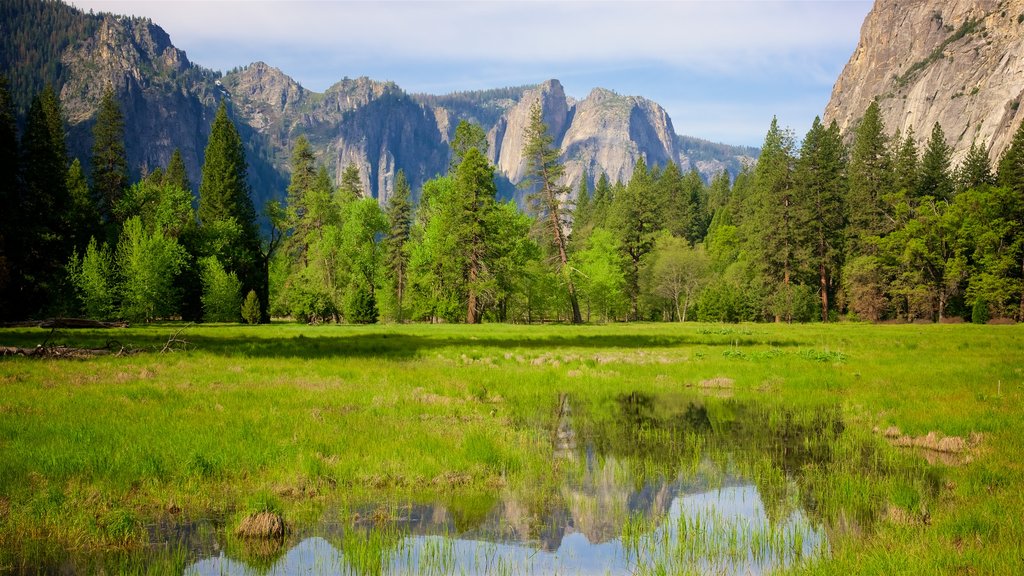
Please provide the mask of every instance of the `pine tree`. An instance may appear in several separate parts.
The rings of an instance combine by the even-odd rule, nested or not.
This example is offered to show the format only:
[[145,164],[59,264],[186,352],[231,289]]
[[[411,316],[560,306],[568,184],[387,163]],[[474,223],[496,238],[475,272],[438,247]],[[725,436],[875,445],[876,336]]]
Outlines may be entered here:
[[263,321],[267,321],[268,283],[265,266],[261,266],[261,246],[256,220],[256,215],[247,181],[247,165],[241,138],[227,114],[226,105],[222,102],[215,117],[206,149],[199,192],[199,204],[198,215],[200,223],[217,237],[213,243],[222,247],[219,254],[206,254],[220,257],[226,270],[237,275],[242,284],[242,294],[254,289],[260,298]]
[[187,191],[192,192],[192,185],[188,177],[187,172],[180,150],[176,148],[171,157],[163,176],[163,182]]
[[412,219],[411,191],[403,170],[399,170],[396,176],[394,191],[388,200],[387,213],[389,231],[388,232],[386,250],[387,267],[392,279],[395,301],[395,311],[396,319],[400,324],[404,319],[404,312],[406,287],[408,282],[408,272],[409,256],[407,246],[410,239]]
[[20,211],[25,227],[17,264],[19,272],[21,309],[32,316],[56,305],[65,266],[72,252],[64,217],[70,201],[67,186],[67,171],[68,165],[62,112],[58,98],[52,88],[48,87],[34,99],[30,108],[21,147],[24,158],[24,191]]
[[92,163],[91,175],[93,190],[93,196],[99,208],[103,223],[113,230],[119,229],[121,223],[115,216],[116,208],[128,186],[128,171],[124,138],[124,121],[120,106],[112,91],[108,89],[101,100],[93,130]]
[[893,154],[893,189],[898,192],[910,197],[917,195],[919,189],[920,163],[919,155],[912,126],[907,132],[905,136],[901,141],[898,132],[894,142],[896,148]]
[[956,173],[957,193],[983,186],[995,184],[995,178],[992,172],[988,148],[984,145],[979,145],[975,140]]
[[940,125],[937,121],[933,127],[932,133],[922,157],[921,168],[918,192],[918,197],[930,197],[936,200],[950,200],[953,195],[953,180],[951,172],[951,148],[946,142],[944,133]]
[[23,235],[24,222],[18,185],[19,159],[15,111],[6,76],[0,75],[0,207],[0,287],[0,321],[13,318],[16,309],[14,305],[17,268]]
[[69,209],[66,215],[66,222],[65,227],[68,231],[69,237],[68,239],[73,249],[81,253],[85,250],[90,238],[99,233],[100,229],[100,220],[98,211],[91,195],[86,177],[79,160],[76,158],[68,169],[67,186],[69,193]]
[[496,191],[493,169],[479,150],[471,147],[466,153],[455,174],[455,186],[458,202],[462,215],[460,229],[456,235],[461,241],[461,246],[466,255],[466,280],[468,288],[466,312],[466,322],[472,324],[480,322],[483,311],[479,301],[482,280],[486,270],[488,230],[487,231],[488,213],[493,209]]
[[576,230],[582,227],[586,228],[589,224],[591,205],[591,197],[588,183],[587,174],[583,172],[578,185],[573,210],[573,225],[572,236],[576,235]]
[[528,197],[528,205],[542,231],[543,240],[554,250],[556,259],[556,271],[564,282],[570,303],[572,323],[581,324],[582,320],[575,287],[568,264],[569,254],[566,232],[571,222],[571,210],[563,204],[563,198],[568,197],[568,189],[560,183],[564,174],[564,167],[560,161],[561,151],[553,146],[553,140],[543,119],[539,101],[531,107],[529,122],[524,132],[523,156],[527,161],[528,169],[526,182],[535,189]]
[[472,148],[476,148],[486,157],[488,149],[487,137],[482,127],[474,123],[462,119],[457,126],[454,136],[451,142],[451,155],[449,163],[449,174],[454,174],[467,152]]
[[775,297],[774,314],[776,322],[786,319],[791,322],[793,311],[792,290],[793,276],[805,261],[806,254],[800,240],[804,218],[800,211],[794,179],[793,137],[789,131],[780,129],[777,120],[773,118],[754,171],[754,178],[750,217],[747,223],[746,232],[755,265],[762,276],[766,289]]
[[692,204],[690,191],[684,186],[683,176],[675,163],[669,163],[661,174],[656,184],[660,191],[660,195],[664,203],[663,219],[665,228],[674,236],[682,238],[688,237],[694,216],[694,208]]
[[819,119],[815,118],[810,130],[804,139],[796,168],[795,178],[800,200],[804,205],[802,212],[807,218],[802,228],[811,254],[812,267],[817,269],[822,322],[827,322],[830,303],[829,294],[835,291],[843,250],[843,236],[845,225],[845,207],[843,201],[846,193],[845,168],[845,152],[837,124],[833,121],[828,129],[824,128]]
[[861,254],[869,250],[865,238],[882,235],[889,230],[883,198],[891,190],[891,159],[879,106],[877,100],[870,104],[855,133],[849,166],[849,185],[847,201],[849,212],[848,256]]
[[[999,162],[998,181],[999,185],[1009,190],[1012,201],[1009,211],[1006,217],[1012,229],[1012,241],[1018,252],[1021,268],[1022,283],[1024,280],[1024,123],[1022,123],[1016,132],[1010,146],[1005,150]],[[1024,286],[1022,286],[1020,297],[1020,306],[1017,319],[1024,321]]]
[[611,207],[609,211],[609,219],[618,235],[627,258],[626,280],[630,303],[630,319],[637,321],[640,317],[639,303],[640,289],[640,272],[643,260],[653,249],[656,234],[662,227],[664,220],[656,196],[653,192],[653,183],[644,159],[640,157],[635,165],[632,177],[628,185],[613,194]]
[[343,203],[359,199],[365,197],[365,193],[363,189],[361,177],[359,169],[355,164],[349,164],[344,169],[342,173],[339,189],[339,200]]

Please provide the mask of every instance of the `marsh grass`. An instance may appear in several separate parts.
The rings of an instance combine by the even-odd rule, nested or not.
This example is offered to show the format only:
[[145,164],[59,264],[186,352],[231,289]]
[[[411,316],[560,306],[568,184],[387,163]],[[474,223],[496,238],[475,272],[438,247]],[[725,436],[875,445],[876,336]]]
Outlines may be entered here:
[[[539,511],[561,499],[565,476],[581,472],[581,463],[555,460],[551,441],[560,393],[579,400],[577,429],[611,452],[628,450],[637,480],[704,471],[724,484],[730,472],[750,475],[779,518],[799,506],[827,531],[828,550],[787,566],[792,572],[822,574],[1023,573],[1024,473],[1019,456],[1024,448],[1024,329],[1018,326],[712,325],[506,326],[192,326],[178,336],[190,342],[188,351],[155,353],[181,325],[167,324],[111,331],[0,330],[4,345],[33,346],[50,337],[50,343],[84,347],[127,346],[145,353],[82,360],[1,359],[0,368],[0,572],[33,573],[69,563],[81,573],[148,570],[179,572],[190,552],[176,548],[154,556],[153,524],[183,518],[224,518],[217,536],[242,558],[250,554],[229,534],[252,509],[253,494],[267,496],[291,526],[312,522],[330,507],[370,500],[387,501],[402,497],[467,504],[456,513],[457,523],[472,526],[502,491],[521,493],[524,509]],[[871,431],[896,426],[911,437],[983,435],[983,442],[963,465],[934,464]],[[356,570],[376,571],[396,536],[383,533],[341,543]],[[731,471],[708,470],[705,453],[733,451],[741,438],[759,437],[751,422],[774,431]],[[736,525],[735,547],[778,546],[775,535]],[[687,383],[731,379],[728,399]],[[672,555],[647,567],[701,572]],[[685,412],[694,395],[714,410]],[[268,562],[283,552],[278,549],[251,553]],[[650,426],[671,413],[680,426]],[[631,519],[636,540],[649,520]],[[647,456],[666,448],[675,456],[667,461]],[[713,544],[728,553],[732,543]]]

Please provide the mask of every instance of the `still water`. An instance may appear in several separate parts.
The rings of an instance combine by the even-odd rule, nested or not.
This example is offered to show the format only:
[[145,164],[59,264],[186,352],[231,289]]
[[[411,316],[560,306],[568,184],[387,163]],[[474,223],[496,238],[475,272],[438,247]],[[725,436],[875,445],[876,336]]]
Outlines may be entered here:
[[806,440],[810,432],[820,441],[841,432],[843,426],[830,411],[812,419],[814,431],[791,426],[783,416],[778,433],[754,408],[735,403],[671,402],[642,395],[625,395],[602,407],[587,406],[575,413],[573,400],[559,397],[558,416],[552,434],[556,466],[562,470],[560,486],[544,488],[504,488],[470,517],[453,509],[452,504],[428,502],[374,503],[343,511],[331,510],[316,525],[297,530],[288,541],[264,543],[241,554],[224,552],[214,534],[193,545],[185,575],[422,573],[429,574],[608,574],[666,573],[761,574],[828,554],[829,543],[824,528],[805,508],[813,503],[791,474],[802,465],[828,456]]

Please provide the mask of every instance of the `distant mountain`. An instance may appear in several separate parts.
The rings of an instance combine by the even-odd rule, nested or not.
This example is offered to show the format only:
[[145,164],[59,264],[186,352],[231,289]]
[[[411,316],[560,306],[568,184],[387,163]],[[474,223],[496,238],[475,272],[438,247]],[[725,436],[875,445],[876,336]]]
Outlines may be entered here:
[[306,135],[318,156],[337,177],[349,163],[359,166],[366,191],[384,203],[391,191],[397,170],[404,169],[416,193],[424,181],[448,170],[449,142],[460,119],[479,123],[488,134],[491,160],[498,166],[500,186],[507,198],[520,194],[514,185],[523,178],[522,133],[530,106],[539,99],[555,141],[563,149],[568,183],[574,187],[584,175],[592,182],[603,172],[613,181],[629,179],[637,159],[643,156],[650,165],[680,164],[685,170],[695,166],[707,179],[726,169],[736,173],[743,162],[756,159],[757,149],[716,144],[677,135],[668,114],[655,102],[598,88],[579,103],[568,97],[557,79],[537,85],[441,95],[408,94],[392,82],[345,78],[322,93],[310,91],[276,68],[257,62],[222,75],[191,63],[184,52],[174,47],[165,31],[149,20],[102,14],[86,14],[60,3],[40,0],[5,0],[1,8],[6,32],[0,42],[0,61],[11,80],[19,107],[24,110],[30,97],[47,82],[58,87],[69,125],[70,153],[88,162],[95,111],[104,92],[112,87],[124,110],[129,163],[135,176],[166,164],[175,148],[180,148],[193,184],[198,185],[207,136],[217,105],[225,100],[247,147],[251,183],[257,205],[270,198],[283,197],[288,178],[288,158],[296,137]]
[[877,0],[862,26],[860,42],[835,85],[825,115],[827,121],[835,120],[847,132],[861,119],[872,99],[877,98],[888,130],[905,132],[912,128],[919,142],[927,140],[936,121],[940,123],[954,152],[954,161],[961,161],[974,141],[989,146],[992,158],[997,160],[1024,119],[1021,102],[1024,97],[1024,0]]

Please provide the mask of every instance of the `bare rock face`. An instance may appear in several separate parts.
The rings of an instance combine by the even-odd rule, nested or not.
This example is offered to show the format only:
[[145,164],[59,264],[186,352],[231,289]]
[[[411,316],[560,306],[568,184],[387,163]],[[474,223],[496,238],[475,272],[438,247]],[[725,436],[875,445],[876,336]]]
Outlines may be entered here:
[[834,119],[846,133],[853,129],[872,100],[877,96],[887,129],[905,132],[911,127],[922,144],[928,137],[935,122],[941,124],[954,153],[954,163],[961,161],[974,141],[987,145],[994,161],[1007,148],[1024,115],[1020,105],[1024,92],[1024,0],[877,0],[862,27],[860,43],[836,83],[825,113],[826,123]]
[[679,154],[676,144],[676,135],[668,114],[656,103],[640,97],[622,96],[608,90],[597,88],[576,106],[572,123],[561,143],[565,161],[567,182],[574,187],[585,175],[593,182],[603,172],[612,182],[629,180],[638,158],[644,157],[648,165],[666,165],[671,162],[678,162]]
[[544,121],[556,143],[560,141],[570,118],[569,104],[562,86],[558,80],[549,80],[533,90],[527,91],[515,106],[506,112],[488,133],[489,159],[512,183],[517,184],[525,178],[528,164],[522,154],[525,130],[529,123],[530,111],[535,104],[540,102]]
[[193,66],[184,53],[173,46],[166,32],[148,20],[104,15],[95,34],[63,54],[62,63],[68,73],[60,95],[69,126],[69,152],[87,162],[91,155],[91,131],[99,104],[106,90],[113,90],[121,104],[125,125],[125,138],[129,164],[137,174],[166,165],[175,148],[180,148],[191,180],[198,184],[199,172],[217,97],[213,73]]

